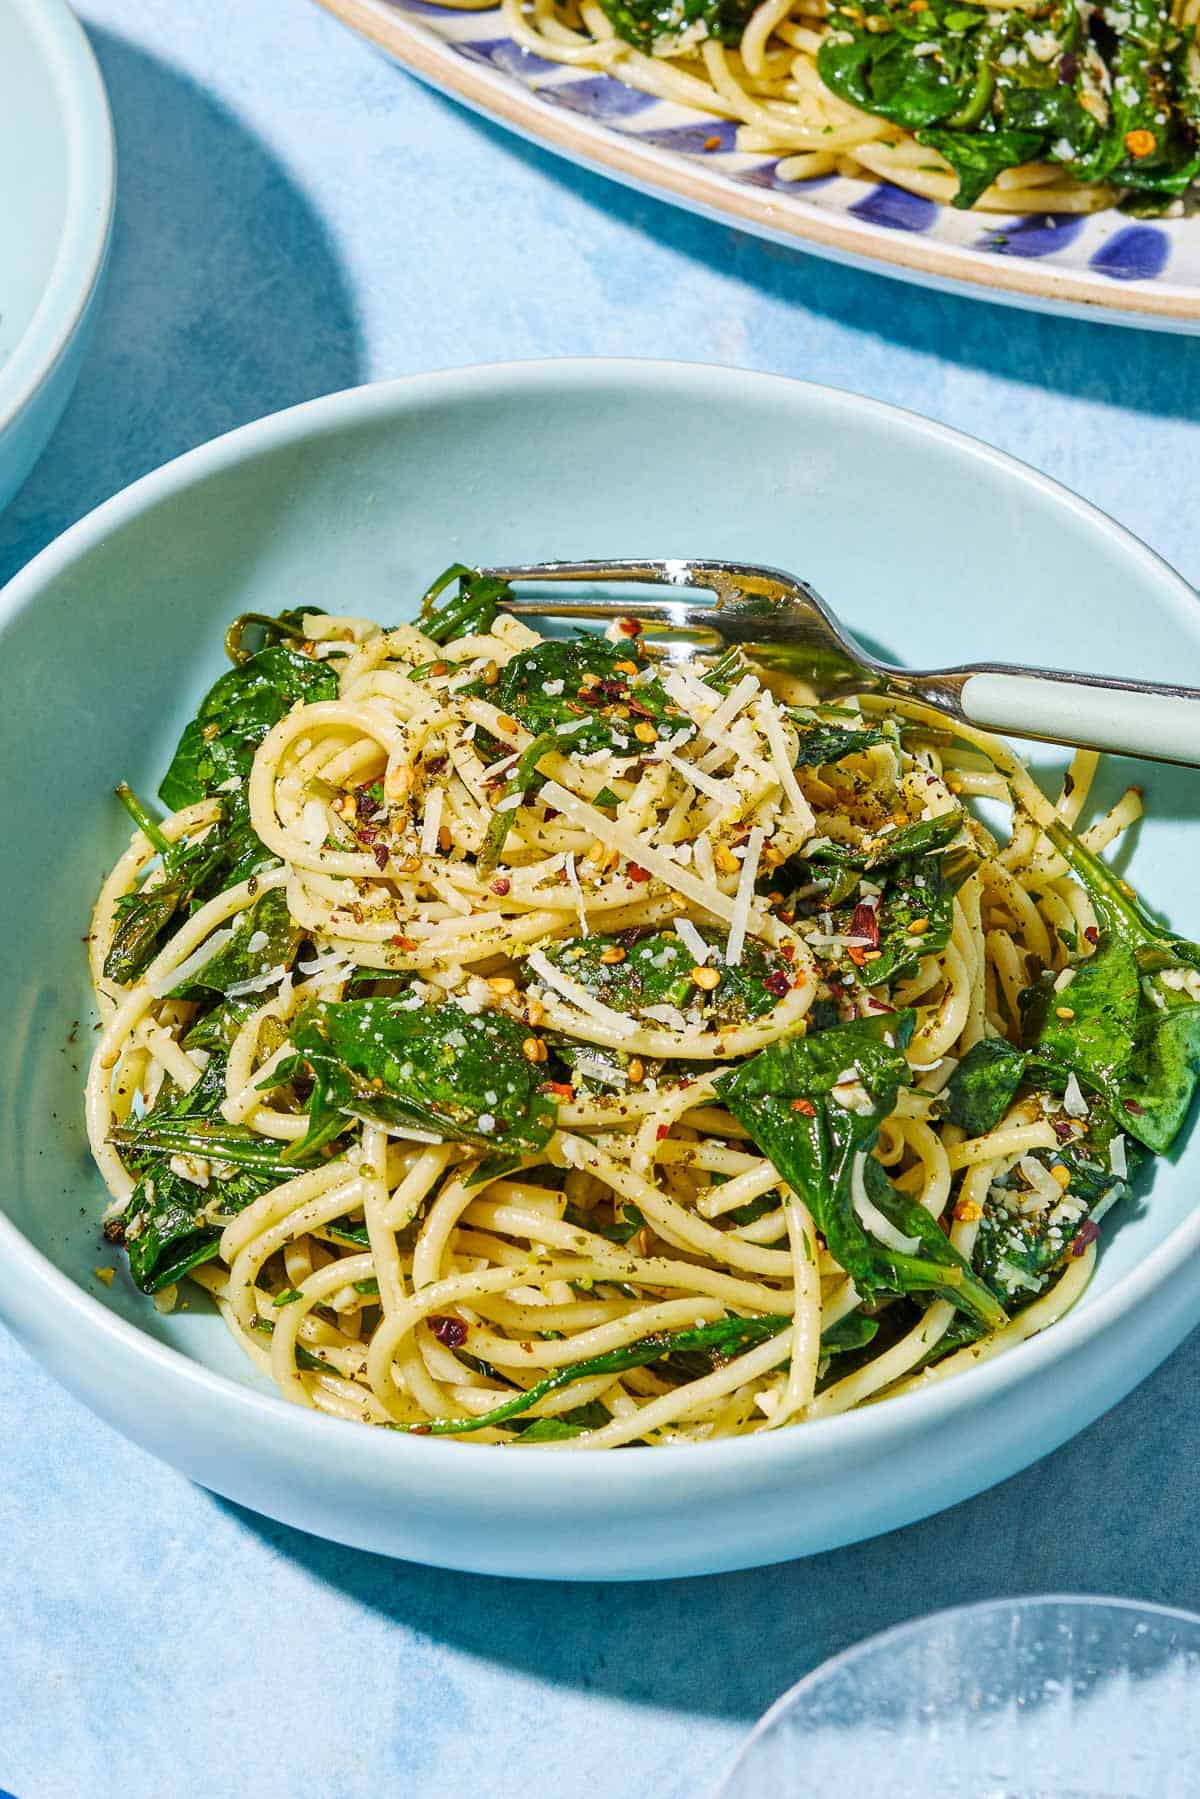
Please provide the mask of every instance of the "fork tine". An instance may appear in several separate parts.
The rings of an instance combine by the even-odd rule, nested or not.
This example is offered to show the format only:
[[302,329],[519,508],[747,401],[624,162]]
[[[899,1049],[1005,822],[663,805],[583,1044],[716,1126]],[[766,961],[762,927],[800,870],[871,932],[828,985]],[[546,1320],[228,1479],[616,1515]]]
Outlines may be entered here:
[[621,598],[596,596],[587,601],[543,601],[516,599],[502,602],[505,610],[518,616],[607,620],[633,614],[681,631],[710,631],[727,643],[748,642],[794,634],[808,609],[825,612],[818,597],[804,583],[779,570],[714,560],[654,559],[611,559],[484,567],[477,573],[508,582],[584,583],[593,581],[707,590],[716,595],[715,605],[684,599],[640,599],[634,604]]

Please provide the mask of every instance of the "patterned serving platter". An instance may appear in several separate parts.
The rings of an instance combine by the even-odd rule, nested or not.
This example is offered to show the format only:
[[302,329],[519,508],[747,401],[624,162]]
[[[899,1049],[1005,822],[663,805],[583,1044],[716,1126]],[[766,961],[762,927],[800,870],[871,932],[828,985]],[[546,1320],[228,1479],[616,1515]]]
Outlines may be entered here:
[[1114,211],[1093,215],[979,215],[944,207],[883,182],[829,176],[798,183],[779,180],[776,158],[736,150],[733,125],[633,90],[609,75],[557,65],[528,52],[505,34],[498,10],[462,13],[420,0],[319,0],[326,9],[412,72],[519,133],[577,162],[713,218],[820,255],[962,294],[1102,321],[1184,332],[1200,331],[1200,217],[1138,222]]

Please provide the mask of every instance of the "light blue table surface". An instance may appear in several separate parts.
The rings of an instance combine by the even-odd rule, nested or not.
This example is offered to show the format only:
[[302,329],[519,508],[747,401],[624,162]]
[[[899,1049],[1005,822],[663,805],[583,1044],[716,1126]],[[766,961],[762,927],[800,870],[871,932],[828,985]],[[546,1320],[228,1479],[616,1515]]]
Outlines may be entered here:
[[[976,433],[1045,469],[1113,513],[1193,577],[1200,575],[1196,505],[1200,348],[1191,340],[1071,323],[932,294],[775,248],[637,196],[521,144],[403,77],[301,0],[89,0],[84,12],[112,94],[120,158],[119,216],[107,303],[78,393],[43,462],[0,522],[0,579],[8,576],[72,520],[146,470],[216,433],[290,403],[362,381],[469,361],[570,354],[683,357],[781,371],[868,392]],[[707,1793],[752,1721],[781,1690],[830,1653],[896,1620],[978,1596],[1039,1590],[1100,1590],[1200,1608],[1195,1483],[1200,1342],[1193,1338],[1152,1381],[1068,1447],[993,1493],[889,1538],[812,1560],[744,1574],[642,1587],[525,1585],[424,1570],[335,1548],[260,1519],[201,1492],[94,1422],[0,1333],[0,1786],[22,1799],[199,1798],[269,1792],[279,1799],[349,1799],[386,1794],[492,1799],[686,1799]]]

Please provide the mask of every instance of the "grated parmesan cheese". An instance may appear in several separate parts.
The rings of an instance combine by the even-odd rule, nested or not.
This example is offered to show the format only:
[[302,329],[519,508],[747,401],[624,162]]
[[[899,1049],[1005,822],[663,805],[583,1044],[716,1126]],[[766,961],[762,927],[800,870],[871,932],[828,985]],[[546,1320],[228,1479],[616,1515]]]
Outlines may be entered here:
[[741,961],[764,838],[762,827],[754,826],[750,833],[740,874],[724,957],[726,966],[737,966]]
[[439,787],[434,787],[427,797],[423,816],[420,845],[422,855],[431,856],[436,852],[446,789]]
[[783,792],[795,815],[804,839],[811,837],[815,828],[814,815],[798,784],[789,756],[782,726],[773,697],[764,690],[758,710],[773,761]]
[[1063,1100],[1063,1109],[1070,1118],[1083,1119],[1089,1117],[1089,1108],[1081,1089],[1075,1073],[1071,1072],[1066,1083]]
[[670,887],[728,924],[733,922],[735,903],[717,887],[684,870],[660,850],[617,822],[613,821],[555,781],[547,781],[540,795],[545,804],[551,806],[628,860],[633,861]]
[[692,957],[695,965],[700,966],[704,965],[710,953],[710,947],[693,923],[687,917],[679,916],[672,921],[674,929]]
[[575,899],[579,920],[581,933],[585,938],[590,936],[584,899],[577,872],[574,853],[567,853],[564,860],[565,873]]
[[196,950],[181,962],[149,983],[149,990],[156,999],[166,997],[174,988],[186,984],[218,954],[224,949],[234,936],[234,927],[229,927],[215,932]]

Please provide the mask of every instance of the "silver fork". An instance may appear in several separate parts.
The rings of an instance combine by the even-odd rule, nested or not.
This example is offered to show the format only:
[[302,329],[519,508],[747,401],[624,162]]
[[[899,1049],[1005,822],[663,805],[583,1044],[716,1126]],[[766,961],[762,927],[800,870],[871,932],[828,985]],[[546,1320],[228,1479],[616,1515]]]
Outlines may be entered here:
[[810,584],[777,569],[713,560],[623,560],[558,562],[483,568],[477,572],[513,583],[626,583],[711,592],[712,602],[682,597],[638,600],[635,606],[604,596],[560,602],[517,597],[502,604],[516,616],[603,621],[630,615],[662,632],[699,636],[726,646],[751,646],[759,660],[805,678],[824,699],[863,691],[920,700],[982,730],[1195,766],[1200,765],[1200,689],[1031,667],[984,663],[930,670],[904,670],[871,657],[846,630]]

